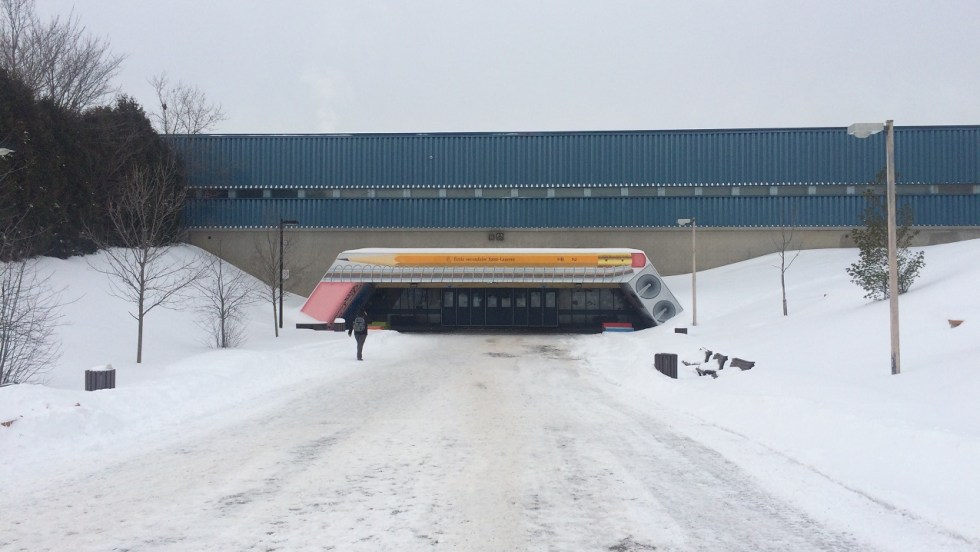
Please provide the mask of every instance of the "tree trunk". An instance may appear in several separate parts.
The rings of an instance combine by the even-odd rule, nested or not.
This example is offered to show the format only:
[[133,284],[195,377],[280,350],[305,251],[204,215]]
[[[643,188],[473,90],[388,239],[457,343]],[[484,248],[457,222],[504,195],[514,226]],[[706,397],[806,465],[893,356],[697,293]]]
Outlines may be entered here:
[[141,313],[138,319],[138,336],[137,357],[136,361],[138,364],[141,363],[142,353],[143,339],[143,335],[144,315]]
[[785,266],[781,272],[781,279],[782,299],[783,315],[788,317],[788,307],[786,294],[785,279]]
[[145,250],[142,250],[142,254],[139,258],[139,272],[137,285],[138,287],[138,299],[137,303],[138,311],[138,331],[137,364],[141,364],[143,343],[143,328],[145,315],[146,281],[146,275]]

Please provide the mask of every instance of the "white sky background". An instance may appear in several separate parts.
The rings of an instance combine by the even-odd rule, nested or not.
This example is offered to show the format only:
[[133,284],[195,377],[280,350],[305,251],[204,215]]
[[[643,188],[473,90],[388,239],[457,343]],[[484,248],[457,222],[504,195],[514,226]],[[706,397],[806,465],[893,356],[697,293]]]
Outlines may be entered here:
[[914,0],[822,0],[818,2],[775,0],[612,1],[450,0],[353,1],[313,0],[37,0],[41,16],[75,12],[91,33],[109,38],[115,52],[128,55],[117,85],[151,112],[155,99],[147,79],[161,72],[203,89],[230,117],[214,131],[234,133],[514,131],[833,126],[892,118],[897,125],[980,124],[980,32],[980,2],[973,0],[918,1]]

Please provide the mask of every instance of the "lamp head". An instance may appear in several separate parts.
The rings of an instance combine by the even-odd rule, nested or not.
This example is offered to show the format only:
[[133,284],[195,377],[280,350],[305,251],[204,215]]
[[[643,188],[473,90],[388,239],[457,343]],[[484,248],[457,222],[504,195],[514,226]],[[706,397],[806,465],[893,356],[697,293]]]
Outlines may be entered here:
[[3,158],[10,154],[14,152],[15,151],[7,148],[0,147],[0,158]]
[[865,138],[883,131],[885,127],[885,123],[855,123],[847,127],[847,133],[852,136],[859,138]]
[[677,224],[680,226],[685,226],[692,223],[692,219],[688,218],[680,218],[678,219],[677,220]]

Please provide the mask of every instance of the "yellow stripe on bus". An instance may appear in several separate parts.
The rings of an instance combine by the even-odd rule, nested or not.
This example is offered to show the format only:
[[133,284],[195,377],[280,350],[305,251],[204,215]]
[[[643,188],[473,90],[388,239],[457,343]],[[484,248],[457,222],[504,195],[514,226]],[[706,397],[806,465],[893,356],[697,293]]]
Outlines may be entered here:
[[365,264],[393,266],[506,266],[510,267],[525,266],[559,267],[566,266],[588,267],[607,266],[630,266],[632,262],[632,255],[628,253],[622,254],[584,254],[512,253],[493,254],[489,253],[453,253],[443,254],[417,253],[398,253],[400,254],[351,255],[349,261]]

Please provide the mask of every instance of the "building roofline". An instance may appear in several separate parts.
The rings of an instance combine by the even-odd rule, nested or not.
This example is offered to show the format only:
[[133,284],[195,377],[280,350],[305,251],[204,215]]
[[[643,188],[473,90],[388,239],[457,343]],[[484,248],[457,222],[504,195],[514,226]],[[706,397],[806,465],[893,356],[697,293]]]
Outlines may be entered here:
[[[476,137],[519,136],[570,136],[593,135],[630,135],[653,134],[731,134],[765,132],[834,132],[847,131],[845,126],[839,127],[763,127],[741,128],[702,128],[680,129],[588,130],[553,131],[491,131],[469,132],[401,132],[329,133],[224,133],[202,134],[173,134],[168,136],[185,138],[204,137],[311,137],[338,138],[365,137]],[[896,125],[895,130],[953,130],[958,129],[971,130],[980,128],[980,125],[910,125],[904,126]]]

